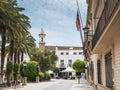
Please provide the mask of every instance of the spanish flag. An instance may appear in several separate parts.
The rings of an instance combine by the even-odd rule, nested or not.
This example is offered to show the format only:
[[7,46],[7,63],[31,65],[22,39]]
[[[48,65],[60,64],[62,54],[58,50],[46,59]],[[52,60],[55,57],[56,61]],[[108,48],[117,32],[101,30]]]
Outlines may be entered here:
[[78,32],[80,28],[80,23],[79,14],[78,9],[77,12],[76,21],[76,25]]

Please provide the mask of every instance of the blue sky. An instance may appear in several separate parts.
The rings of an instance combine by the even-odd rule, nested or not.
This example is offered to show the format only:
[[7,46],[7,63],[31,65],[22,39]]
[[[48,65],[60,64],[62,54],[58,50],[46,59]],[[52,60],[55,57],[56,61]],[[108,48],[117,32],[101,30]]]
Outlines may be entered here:
[[[75,22],[76,20],[77,7],[76,0],[18,0],[18,5],[25,8],[25,11],[23,13],[29,17],[30,19],[31,24],[32,28],[31,27],[30,31],[32,35],[36,40],[37,47],[40,40],[40,37],[39,39],[38,35],[40,32],[42,26],[46,34],[46,38],[45,39],[46,45],[50,45],[71,46],[81,46],[82,44],[81,45],[80,33],[77,31]],[[78,0],[80,8],[83,24],[85,24],[86,20],[86,15],[87,9],[86,0]]]

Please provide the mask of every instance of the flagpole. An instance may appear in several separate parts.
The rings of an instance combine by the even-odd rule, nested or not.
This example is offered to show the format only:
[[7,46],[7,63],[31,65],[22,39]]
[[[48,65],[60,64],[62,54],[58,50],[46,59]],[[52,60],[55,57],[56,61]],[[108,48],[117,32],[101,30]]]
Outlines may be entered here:
[[81,38],[82,44],[83,47],[83,38],[82,34],[81,27],[79,29]]
[[83,28],[83,25],[81,17],[80,8],[79,7],[78,0],[76,0],[77,5],[79,14],[80,16],[79,16],[81,23],[80,27],[79,28],[81,38],[82,44],[83,47],[83,37],[81,28],[81,24]]

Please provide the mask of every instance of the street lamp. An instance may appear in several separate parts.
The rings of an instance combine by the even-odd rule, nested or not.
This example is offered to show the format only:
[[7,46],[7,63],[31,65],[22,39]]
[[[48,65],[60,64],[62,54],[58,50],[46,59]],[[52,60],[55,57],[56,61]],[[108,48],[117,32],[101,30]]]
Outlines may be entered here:
[[23,62],[24,74],[23,81],[23,85],[27,85],[27,81],[26,72],[27,62],[25,61]]
[[84,51],[83,51],[85,56],[85,60],[87,60],[88,59],[86,55],[88,47],[90,46],[90,42],[92,42],[93,34],[93,30],[89,29],[91,28],[87,26],[84,28],[83,27],[84,33],[84,46],[83,47]]
[[89,30],[88,32],[89,28],[88,27],[84,27],[86,28],[83,28],[84,32],[84,38],[85,36],[87,40],[88,38],[88,34]]
[[39,65],[35,66],[37,67],[37,76],[39,73]]
[[89,27],[85,27],[84,29],[83,27],[84,32],[84,36],[88,37],[87,38],[87,40],[90,39],[94,38],[93,37],[93,30],[89,30],[91,29]]
[[37,63],[36,68],[36,83],[39,83],[39,65]]
[[26,72],[24,71],[26,71],[26,67],[27,65],[26,61],[23,62],[24,72],[24,76],[26,76]]

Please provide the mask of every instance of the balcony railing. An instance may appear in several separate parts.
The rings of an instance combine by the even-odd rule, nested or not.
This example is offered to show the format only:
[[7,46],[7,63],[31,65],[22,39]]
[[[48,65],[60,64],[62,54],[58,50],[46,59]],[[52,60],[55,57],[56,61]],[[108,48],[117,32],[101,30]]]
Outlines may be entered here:
[[97,42],[105,29],[106,26],[110,20],[115,11],[116,7],[117,9],[120,4],[120,0],[106,0],[104,8],[99,20],[95,33],[92,41],[92,49],[94,49],[94,48],[97,43]]

